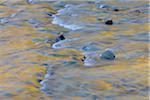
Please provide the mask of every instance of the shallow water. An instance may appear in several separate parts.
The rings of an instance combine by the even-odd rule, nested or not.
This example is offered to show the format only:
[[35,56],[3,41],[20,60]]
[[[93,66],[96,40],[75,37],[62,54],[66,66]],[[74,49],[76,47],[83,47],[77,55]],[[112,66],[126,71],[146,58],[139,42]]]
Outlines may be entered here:
[[[0,46],[1,44],[0,53],[0,74],[1,72],[0,81],[0,98],[3,100],[22,100],[26,99],[41,100],[112,100],[148,100],[148,46],[149,42],[148,37],[148,14],[149,16],[148,7],[148,1],[125,1],[121,0],[103,1],[90,2],[82,1],[67,1],[59,2],[48,0],[34,0],[31,2],[27,2],[23,0],[0,0]],[[116,55],[116,60],[105,60],[100,58],[100,56],[106,49],[111,49]],[[63,32],[66,39],[55,43],[55,39],[59,34],[59,32]],[[110,19],[113,19],[113,25],[105,25],[105,21]],[[80,60],[85,56],[86,57],[85,61]],[[120,11],[113,11],[117,8]]]

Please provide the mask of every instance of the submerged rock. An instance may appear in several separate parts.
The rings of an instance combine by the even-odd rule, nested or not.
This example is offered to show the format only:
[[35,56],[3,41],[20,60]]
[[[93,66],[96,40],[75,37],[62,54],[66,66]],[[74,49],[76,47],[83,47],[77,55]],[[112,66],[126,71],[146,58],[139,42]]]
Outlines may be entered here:
[[103,59],[110,60],[114,60],[116,56],[115,55],[111,50],[107,50],[101,54],[100,57]]
[[112,10],[115,11],[116,11],[116,12],[120,10],[116,8]]
[[86,58],[86,56],[82,56],[84,57],[80,59],[82,60],[80,61],[84,62]]
[[63,34],[61,34],[56,38],[56,42],[57,42],[61,40],[65,40],[65,38]]
[[104,23],[107,25],[112,25],[113,23],[113,21],[112,20],[108,20]]
[[40,82],[43,80],[39,79],[36,81],[40,83]]

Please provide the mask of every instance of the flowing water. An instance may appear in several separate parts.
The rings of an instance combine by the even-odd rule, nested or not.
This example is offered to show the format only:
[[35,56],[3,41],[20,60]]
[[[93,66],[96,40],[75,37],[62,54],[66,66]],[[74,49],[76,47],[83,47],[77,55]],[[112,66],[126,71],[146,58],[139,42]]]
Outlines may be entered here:
[[[28,99],[33,100],[148,100],[148,94],[149,90],[148,81],[148,48],[149,42],[148,35],[149,31],[148,27],[149,23],[148,20],[149,14],[148,9],[149,5],[147,0],[108,0],[74,1],[69,0],[63,1],[41,0],[0,0],[0,74],[0,100],[24,100]],[[105,60],[100,58],[100,55],[107,49],[111,49],[116,56],[116,60]],[[54,41],[62,32],[67,39],[56,42]],[[113,20],[113,25],[106,25],[105,22],[110,19]]]

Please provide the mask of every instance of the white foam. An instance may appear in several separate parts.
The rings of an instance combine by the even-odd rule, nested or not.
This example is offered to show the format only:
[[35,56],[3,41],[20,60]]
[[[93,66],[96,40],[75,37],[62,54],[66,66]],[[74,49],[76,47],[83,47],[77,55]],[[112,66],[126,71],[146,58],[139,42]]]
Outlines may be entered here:
[[52,47],[54,49],[66,48],[68,46],[65,46],[65,43],[71,42],[79,40],[79,38],[72,38],[74,39],[70,39],[62,40],[53,44]]
[[52,24],[56,24],[63,27],[68,29],[75,30],[82,29],[84,27],[76,24],[72,24],[65,22],[60,18],[58,16],[54,16],[52,23]]

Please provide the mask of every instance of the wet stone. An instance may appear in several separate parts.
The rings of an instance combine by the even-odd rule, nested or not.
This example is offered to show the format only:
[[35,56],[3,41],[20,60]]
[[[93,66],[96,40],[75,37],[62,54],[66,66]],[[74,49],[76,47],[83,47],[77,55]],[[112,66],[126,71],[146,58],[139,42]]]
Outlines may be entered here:
[[113,21],[112,20],[108,20],[104,23],[107,25],[113,25]]
[[45,63],[43,63],[42,66],[48,67],[49,65]]
[[40,83],[40,82],[43,80],[39,79],[36,81]]
[[118,12],[120,10],[116,8],[112,11],[114,11]]
[[107,50],[101,54],[100,57],[103,59],[110,60],[114,60],[115,59],[115,55],[111,50]]
[[47,12],[49,13],[45,13],[49,16],[52,16],[56,13]]
[[56,42],[63,40],[65,40],[65,38],[63,34],[59,35],[56,39]]
[[86,57],[84,56],[81,60],[83,63],[85,61]]

